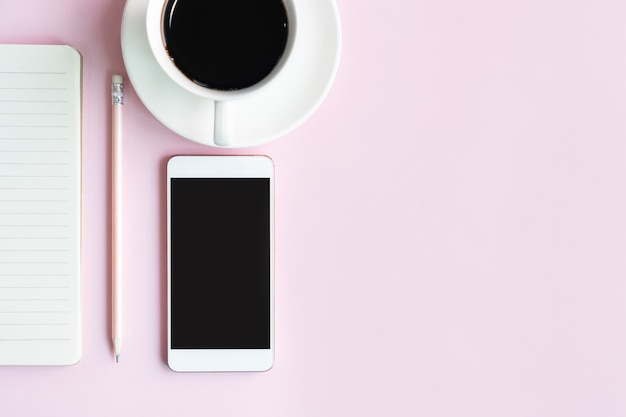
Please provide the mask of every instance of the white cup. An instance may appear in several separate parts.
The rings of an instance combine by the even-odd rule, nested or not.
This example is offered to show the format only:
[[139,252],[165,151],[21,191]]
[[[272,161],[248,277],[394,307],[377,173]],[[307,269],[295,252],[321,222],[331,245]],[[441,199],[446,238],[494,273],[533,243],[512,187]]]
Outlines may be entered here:
[[[195,82],[179,69],[169,54],[164,36],[164,14],[168,3],[179,1],[197,1],[208,2],[213,0],[148,0],[146,16],[146,30],[148,42],[152,53],[159,66],[172,81],[182,88],[195,95],[213,101],[214,114],[206,117],[210,119],[212,115],[214,126],[214,144],[221,146],[229,146],[232,142],[236,121],[236,101],[258,93],[269,84],[273,82],[284,67],[292,53],[296,32],[296,8],[294,4],[295,0],[281,0],[287,13],[288,35],[285,47],[278,62],[267,76],[252,85],[241,88],[225,90],[206,87]],[[215,42],[229,42],[229,39],[215,39]]]

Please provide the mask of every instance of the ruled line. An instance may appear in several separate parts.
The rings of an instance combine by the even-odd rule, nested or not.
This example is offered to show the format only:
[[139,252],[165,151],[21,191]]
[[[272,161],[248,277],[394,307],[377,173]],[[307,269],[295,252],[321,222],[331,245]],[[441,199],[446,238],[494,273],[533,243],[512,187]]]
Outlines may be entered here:
[[66,314],[70,312],[66,310],[37,310],[25,311],[9,310],[7,311],[0,311],[0,314]]
[[6,71],[0,71],[0,74],[4,74],[29,75],[67,75],[67,72],[61,71],[8,71],[4,70]]
[[0,342],[27,342],[31,341],[35,342],[48,341],[69,341],[72,339],[66,338],[34,338],[10,339],[0,338]]
[[67,89],[68,88],[60,87],[0,87],[0,90],[4,90],[31,91],[66,91]]
[[25,115],[32,116],[32,115],[39,116],[65,116],[68,114],[66,113],[62,113],[54,112],[56,113],[48,112],[0,112],[0,115],[4,115],[19,116]]
[[0,102],[11,103],[68,103],[68,101],[66,100],[40,100],[18,99],[0,99]]
[[47,277],[56,277],[54,278],[63,277],[69,277],[69,274],[53,274],[47,273],[43,274],[23,273],[12,273],[10,274],[0,274],[0,278],[5,278],[26,277],[34,277],[38,278]]

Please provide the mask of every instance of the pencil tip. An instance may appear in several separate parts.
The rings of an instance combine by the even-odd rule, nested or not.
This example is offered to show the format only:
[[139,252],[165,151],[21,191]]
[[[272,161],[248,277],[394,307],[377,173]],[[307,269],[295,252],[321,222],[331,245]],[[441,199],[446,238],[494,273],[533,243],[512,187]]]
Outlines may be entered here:
[[117,363],[119,363],[119,354],[115,355],[116,364]]

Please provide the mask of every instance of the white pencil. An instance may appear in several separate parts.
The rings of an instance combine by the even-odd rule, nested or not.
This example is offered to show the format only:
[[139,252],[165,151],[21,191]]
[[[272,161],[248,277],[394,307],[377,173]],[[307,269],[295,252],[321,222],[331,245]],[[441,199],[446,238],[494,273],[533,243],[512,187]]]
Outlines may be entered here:
[[122,262],[122,185],[122,119],[123,97],[123,79],[121,75],[113,75],[112,80],[112,87],[111,91],[112,97],[112,174],[112,207],[111,211],[112,219],[112,272],[112,339],[116,363],[119,361],[122,339],[122,290],[121,286]]

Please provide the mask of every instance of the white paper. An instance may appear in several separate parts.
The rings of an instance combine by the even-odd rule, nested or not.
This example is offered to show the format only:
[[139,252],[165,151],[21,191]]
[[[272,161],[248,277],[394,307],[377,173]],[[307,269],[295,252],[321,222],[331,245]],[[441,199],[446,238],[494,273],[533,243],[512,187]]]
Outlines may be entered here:
[[81,58],[77,51],[67,46],[13,45],[0,45],[0,364],[72,364],[78,361],[81,353],[80,292],[80,194],[81,98]]

